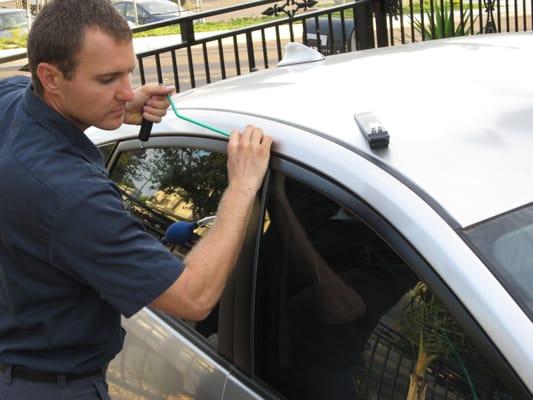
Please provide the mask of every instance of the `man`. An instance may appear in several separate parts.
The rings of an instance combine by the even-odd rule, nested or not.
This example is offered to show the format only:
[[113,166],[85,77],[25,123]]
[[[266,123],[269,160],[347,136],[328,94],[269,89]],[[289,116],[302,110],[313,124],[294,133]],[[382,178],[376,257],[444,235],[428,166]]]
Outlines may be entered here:
[[233,132],[228,143],[228,186],[219,205],[216,224],[188,255],[183,265],[134,221],[124,209],[118,189],[108,177],[98,151],[82,132],[91,125],[104,129],[117,129],[123,122],[140,124],[143,117],[157,123],[169,107],[165,97],[173,88],[146,85],[135,91],[131,89],[129,76],[135,64],[131,33],[126,23],[107,0],[53,0],[45,6],[35,21],[29,36],[28,51],[32,80],[20,77],[0,81],[0,399],[108,398],[104,368],[121,349],[124,334],[120,326],[120,314],[129,317],[147,305],[183,318],[197,320],[205,318],[217,302],[238,255],[253,200],[260,186],[268,163],[271,139],[249,125],[243,133]]

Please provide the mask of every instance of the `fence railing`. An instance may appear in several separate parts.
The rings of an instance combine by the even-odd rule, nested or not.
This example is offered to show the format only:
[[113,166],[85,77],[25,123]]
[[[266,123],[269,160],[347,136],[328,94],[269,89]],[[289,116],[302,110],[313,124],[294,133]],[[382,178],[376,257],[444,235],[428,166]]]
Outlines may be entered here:
[[[209,11],[135,28],[134,32],[146,31],[165,26],[179,24],[181,33],[175,36],[175,44],[138,53],[139,77],[140,82],[157,81],[175,85],[178,92],[215,81],[275,66],[282,58],[285,44],[294,41],[314,47],[324,54],[328,54],[415,42],[445,37],[484,33],[532,30],[533,25],[532,0],[404,0],[402,4],[397,0],[362,0],[321,9],[309,10],[316,2],[309,0],[286,0],[281,6],[279,0],[258,0],[248,3]],[[232,12],[264,5],[266,15],[278,15],[279,19],[231,31],[214,33],[197,33],[195,29],[198,21],[217,15],[227,15],[230,19]]]
[[[219,80],[275,66],[282,59],[284,46],[289,42],[299,42],[315,48],[327,55],[342,52],[409,43],[445,37],[496,32],[527,31],[533,28],[533,0],[359,0],[326,8],[315,8],[316,0],[256,0],[216,10],[207,11],[133,28],[134,32],[150,31],[160,27],[179,26],[179,33],[164,38],[160,47],[137,53],[139,72],[133,78],[135,84],[154,81],[175,85],[178,92]],[[236,11],[263,8],[265,15],[273,16],[277,19],[238,29],[221,32],[197,32],[202,22],[212,17],[220,19],[231,19]],[[47,0],[17,0],[28,9],[34,3],[40,6]],[[12,61],[10,57],[0,62]],[[156,39],[151,39],[151,47]],[[25,54],[17,54],[18,59]]]

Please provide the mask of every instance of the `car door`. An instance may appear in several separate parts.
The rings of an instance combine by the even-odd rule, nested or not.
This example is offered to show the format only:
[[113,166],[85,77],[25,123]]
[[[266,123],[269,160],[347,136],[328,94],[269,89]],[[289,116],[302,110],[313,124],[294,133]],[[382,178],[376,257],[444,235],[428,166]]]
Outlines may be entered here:
[[275,157],[266,196],[261,242],[257,267],[254,316],[254,379],[266,383],[284,399],[399,399],[430,398],[434,399],[501,398],[530,398],[530,394],[508,363],[451,290],[437,275],[432,267],[381,213],[358,196],[356,187],[350,188],[312,167]]
[[[108,379],[112,396],[117,399],[140,398],[144,399],[189,398],[218,399],[222,397],[229,372],[235,369],[249,369],[250,358],[246,351],[250,348],[250,284],[253,271],[251,267],[259,221],[259,194],[254,205],[242,252],[235,269],[218,305],[204,321],[197,322],[185,321],[147,308],[123,323],[127,333],[123,350],[109,366]],[[184,136],[154,137],[142,147],[137,139],[117,143],[109,143],[100,147],[106,160],[110,175],[121,191],[125,206],[136,220],[150,233],[159,239],[163,237],[167,226],[176,221],[194,221],[215,214],[219,200],[227,184],[225,140],[201,139]],[[169,250],[182,260],[195,242],[208,232],[209,226],[198,228],[188,242],[168,245]],[[243,390],[240,399],[258,398]]]

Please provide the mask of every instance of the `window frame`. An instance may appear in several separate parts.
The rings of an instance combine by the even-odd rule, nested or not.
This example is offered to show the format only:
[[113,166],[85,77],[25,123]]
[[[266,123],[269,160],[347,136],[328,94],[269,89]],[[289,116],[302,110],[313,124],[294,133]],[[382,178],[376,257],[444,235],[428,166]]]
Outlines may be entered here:
[[[107,158],[106,167],[110,174],[121,154],[125,152],[142,149],[189,147],[227,154],[227,140],[219,138],[182,135],[169,135],[167,136],[159,136],[151,138],[149,142],[142,143],[137,139],[127,139],[116,144],[111,155]],[[228,370],[235,370],[235,365],[239,366],[244,370],[248,370],[249,360],[236,360],[232,357],[228,357],[229,351],[220,350],[220,345],[216,347],[185,322],[159,311],[150,309],[153,312],[173,329],[192,343],[214,361]],[[251,239],[254,245],[250,254],[247,259],[250,279],[250,290],[252,276],[253,254],[255,254],[256,231],[260,228],[259,213],[256,221],[251,220],[252,227],[249,229],[254,229],[254,233]],[[241,339],[250,334],[248,326],[232,330],[221,340],[227,343],[238,343],[235,337]],[[242,318],[242,314],[235,314],[231,322],[234,326],[243,325],[238,323]],[[246,353],[250,346],[244,342],[241,352]],[[227,286],[231,286],[231,281],[236,277],[233,273]],[[240,264],[245,264],[247,260],[239,260]],[[250,299],[247,305],[249,309],[252,303]]]
[[[291,178],[295,179],[324,194],[352,212],[380,236],[394,250],[399,254],[412,269],[417,276],[426,283],[442,302],[480,354],[514,397],[521,399],[531,398],[529,391],[505,358],[462,303],[426,260],[406,238],[377,210],[358,196],[348,188],[314,168],[294,160],[277,155],[273,156],[270,163],[270,170],[282,173]],[[254,266],[254,282],[253,299],[254,303],[252,321],[252,375],[254,380],[262,381],[255,373],[256,369],[255,342],[256,298],[257,300],[256,285],[258,272],[260,245],[261,238],[258,237],[257,255]],[[269,192],[269,183],[266,179],[265,184],[264,197]],[[263,222],[266,204],[262,202]]]

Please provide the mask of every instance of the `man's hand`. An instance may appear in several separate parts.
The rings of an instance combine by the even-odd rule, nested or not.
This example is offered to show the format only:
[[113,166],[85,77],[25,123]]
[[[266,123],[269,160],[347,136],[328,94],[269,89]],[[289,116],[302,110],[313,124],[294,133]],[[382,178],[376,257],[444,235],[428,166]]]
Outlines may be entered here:
[[233,131],[230,137],[228,147],[228,178],[230,187],[237,187],[242,190],[250,191],[253,197],[261,185],[268,163],[272,141],[271,137],[264,135],[262,130],[251,125],[248,125],[242,134],[237,131]]
[[147,84],[135,90],[135,99],[127,103],[124,118],[124,122],[128,124],[134,124],[141,125],[143,118],[152,122],[160,122],[162,117],[166,114],[169,104],[168,99],[165,97],[176,89],[172,86],[161,86],[157,84]]
[[242,134],[236,131],[230,136],[228,147],[228,166],[229,186],[225,191],[219,204],[216,221],[207,234],[194,247],[187,255],[184,261],[186,267],[175,283],[153,302],[151,306],[181,318],[196,320],[205,319],[219,299],[240,252],[257,190],[260,188],[268,163],[272,139],[268,136],[264,136],[262,130],[248,125]]

